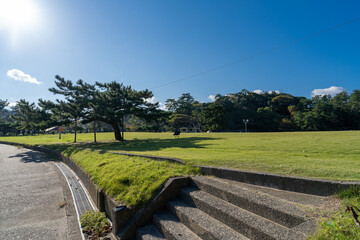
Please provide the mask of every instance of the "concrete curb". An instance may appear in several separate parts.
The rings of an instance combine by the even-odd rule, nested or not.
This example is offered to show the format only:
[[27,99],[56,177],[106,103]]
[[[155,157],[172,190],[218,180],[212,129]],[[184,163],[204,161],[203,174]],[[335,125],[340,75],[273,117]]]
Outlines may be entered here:
[[106,151],[109,153],[117,154],[122,155],[135,157],[139,157],[148,158],[153,160],[162,161],[167,161],[175,163],[177,163],[185,165],[187,164],[183,161],[179,159],[175,158],[164,157],[148,155],[138,154],[128,153],[118,152],[110,151]]
[[120,152],[112,151],[91,149],[91,151],[97,151],[103,153],[109,153],[121,155],[133,157],[138,157],[147,158],[152,160],[161,161],[166,161],[174,163],[178,163],[184,165],[186,165],[187,164],[183,161],[177,158],[164,157],[158,156],[149,155],[130,153]]
[[276,174],[263,173],[247,171],[243,171],[234,169],[214,167],[204,166],[194,166],[201,168],[203,174],[225,179],[241,182],[284,190],[315,195],[324,196],[329,196],[337,193],[342,190],[352,187],[359,186],[360,182],[343,181],[339,181],[323,180],[311,178],[278,175]]

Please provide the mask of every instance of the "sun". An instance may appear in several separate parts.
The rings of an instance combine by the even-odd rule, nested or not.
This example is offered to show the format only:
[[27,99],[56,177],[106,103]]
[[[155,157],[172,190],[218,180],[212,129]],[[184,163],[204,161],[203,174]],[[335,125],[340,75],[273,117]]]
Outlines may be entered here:
[[36,3],[32,0],[0,0],[0,29],[11,30],[9,31],[16,32],[30,30],[33,28],[35,28],[38,23],[39,13],[39,9]]

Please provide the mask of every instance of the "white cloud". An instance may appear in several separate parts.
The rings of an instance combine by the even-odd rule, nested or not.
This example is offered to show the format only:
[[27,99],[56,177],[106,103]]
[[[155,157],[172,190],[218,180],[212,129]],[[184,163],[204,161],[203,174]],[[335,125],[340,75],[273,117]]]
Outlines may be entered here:
[[269,94],[275,93],[278,94],[281,92],[279,90],[276,90],[272,91],[268,91]]
[[17,105],[17,102],[10,102],[8,106],[11,107],[13,107]]
[[8,107],[7,105],[6,109],[10,110],[12,106],[13,107],[17,105],[17,102],[9,102]]
[[159,102],[159,108],[158,109],[166,111],[167,110],[165,104],[161,102]]
[[325,95],[329,95],[334,96],[339,93],[345,91],[345,89],[341,87],[331,86],[332,87],[321,89],[314,89],[312,92],[312,97],[316,96],[317,95],[323,96]]
[[[143,99],[147,102],[150,103],[155,104],[157,101],[155,97],[150,97],[152,98]],[[167,110],[164,103],[160,102],[159,103],[158,101],[159,105],[158,109],[163,110]]]
[[149,103],[153,104],[156,103],[156,98],[154,97],[149,98],[145,99],[146,102]]
[[[262,90],[258,89],[256,90],[255,90],[252,92],[259,94],[265,94],[266,92]],[[271,90],[266,93],[270,94],[274,93],[278,94],[281,92],[278,90],[271,91]]]
[[259,94],[264,94],[264,91],[263,91],[259,89],[255,90],[252,92]]
[[32,77],[28,74],[26,74],[20,70],[16,69],[11,69],[13,70],[8,70],[7,75],[9,77],[14,79],[15,80],[20,81],[27,82],[39,85],[40,84],[42,84],[42,82],[40,82],[35,78]]
[[210,100],[213,102],[216,100],[216,96],[214,95],[209,95],[208,98]]

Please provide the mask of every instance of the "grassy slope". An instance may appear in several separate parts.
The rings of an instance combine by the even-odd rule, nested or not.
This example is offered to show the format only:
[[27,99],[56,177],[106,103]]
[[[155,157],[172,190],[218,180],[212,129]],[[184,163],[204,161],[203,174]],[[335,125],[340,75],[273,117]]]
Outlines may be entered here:
[[[70,157],[75,161],[87,172],[91,175],[94,181],[100,188],[105,189],[108,194],[116,198],[116,200],[129,206],[143,206],[153,195],[155,191],[159,189],[166,180],[170,177],[193,174],[197,174],[198,170],[187,166],[159,161],[155,161],[137,157],[129,157],[108,153],[101,153],[97,151],[83,150],[78,151],[77,147],[70,147],[62,150],[64,154]],[[52,149],[57,149],[53,145]]]
[[[360,163],[358,159],[360,151],[360,131],[346,131],[342,132],[304,132],[282,133],[213,133],[181,134],[180,139],[174,139],[171,133],[125,133],[126,142],[113,142],[113,133],[104,133],[98,134],[98,141],[104,141],[97,144],[91,144],[93,134],[79,134],[79,141],[85,143],[78,147],[97,149],[128,152],[153,155],[175,157],[184,160],[190,164],[195,164],[228,167],[249,170],[262,171],[283,174],[341,180],[360,180]],[[0,140],[9,141],[25,142],[31,144],[44,144],[67,143],[73,141],[73,135],[67,134],[59,141],[55,135],[28,137],[5,137]]]
[[161,161],[157,161],[136,157],[130,157],[107,153],[102,153],[98,151],[93,151],[86,149],[79,149],[75,146],[66,147],[53,145],[50,148],[57,150],[70,157],[80,165],[85,171],[91,175],[93,180],[100,188],[105,189],[107,194],[114,197],[119,202],[131,206],[142,206],[148,202],[154,194],[168,178],[176,176],[198,174],[199,170],[195,168],[188,166]]

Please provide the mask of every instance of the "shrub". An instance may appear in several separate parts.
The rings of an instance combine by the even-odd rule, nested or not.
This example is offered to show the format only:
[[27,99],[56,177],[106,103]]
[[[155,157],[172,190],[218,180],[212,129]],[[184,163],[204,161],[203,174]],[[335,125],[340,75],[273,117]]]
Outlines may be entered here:
[[106,236],[111,230],[110,224],[104,213],[98,211],[90,210],[88,211],[87,211],[82,215],[80,220],[83,231],[85,233],[91,237],[91,239],[98,239],[98,238]]

